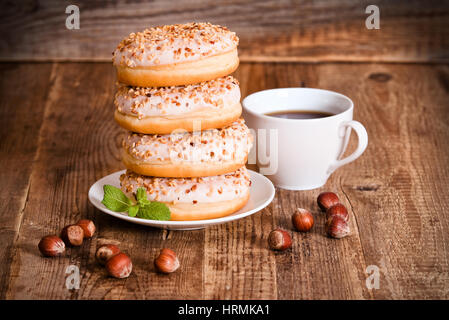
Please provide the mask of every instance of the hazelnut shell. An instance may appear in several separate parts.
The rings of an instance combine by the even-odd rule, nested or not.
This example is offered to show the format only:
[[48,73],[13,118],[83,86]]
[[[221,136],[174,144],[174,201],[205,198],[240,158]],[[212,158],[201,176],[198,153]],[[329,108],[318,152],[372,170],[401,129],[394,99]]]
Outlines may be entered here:
[[317,199],[318,206],[320,207],[322,211],[325,211],[332,206],[338,203],[340,203],[338,196],[335,193],[331,192],[324,192],[320,194]]
[[65,252],[65,244],[62,239],[58,237],[55,235],[47,235],[41,239],[38,245],[39,250],[42,254],[43,255],[47,257],[54,257],[59,255]]
[[67,246],[80,246],[83,242],[84,236],[84,232],[82,228],[80,226],[76,225],[69,225],[65,227],[64,227],[62,231],[61,232],[61,238]]
[[106,264],[106,269],[109,275],[113,277],[118,278],[120,279],[129,277],[132,271],[132,262],[130,258],[124,253],[118,253],[118,254],[109,259]]
[[326,225],[326,231],[328,236],[334,238],[339,239],[345,237],[350,234],[350,230],[348,222],[343,218],[340,216],[332,216],[327,220]]
[[342,217],[345,221],[348,221],[349,220],[349,216],[348,212],[346,208],[343,204],[339,203],[330,207],[326,212],[326,219],[328,219],[333,216],[338,216]]
[[292,223],[296,230],[302,232],[308,232],[313,227],[314,223],[314,219],[312,214],[308,210],[300,208],[298,208],[296,212],[292,215]]
[[89,238],[91,238],[94,234],[96,230],[95,224],[94,224],[92,220],[86,219],[81,219],[83,220],[79,220],[76,225],[80,226],[83,230],[84,234],[84,239]]
[[155,259],[154,263],[155,267],[159,272],[167,274],[175,271],[179,268],[180,264],[178,259],[174,251],[170,249],[166,248],[165,248],[160,251],[160,252],[159,256]]
[[116,245],[112,244],[107,244],[99,247],[96,252],[96,260],[97,260],[99,264],[104,265],[108,262],[107,261],[119,253],[120,253],[120,249]]
[[268,241],[269,247],[274,250],[278,250],[282,251],[287,249],[291,247],[292,243],[291,237],[289,233],[287,231],[280,229],[275,229],[269,234]]

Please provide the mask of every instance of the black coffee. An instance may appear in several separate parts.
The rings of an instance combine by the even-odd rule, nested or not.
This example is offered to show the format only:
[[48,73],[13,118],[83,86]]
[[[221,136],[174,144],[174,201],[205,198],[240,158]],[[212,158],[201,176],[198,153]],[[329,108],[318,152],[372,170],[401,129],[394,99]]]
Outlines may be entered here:
[[298,110],[296,111],[280,111],[265,113],[265,115],[279,118],[290,119],[312,119],[323,118],[331,116],[335,115],[334,114],[326,112],[307,110]]

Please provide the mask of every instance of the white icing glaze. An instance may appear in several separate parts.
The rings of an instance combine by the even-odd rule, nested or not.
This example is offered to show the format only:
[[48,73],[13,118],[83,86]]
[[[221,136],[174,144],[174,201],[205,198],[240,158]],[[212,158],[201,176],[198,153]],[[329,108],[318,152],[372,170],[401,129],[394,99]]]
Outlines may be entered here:
[[227,52],[236,48],[238,44],[238,37],[226,28],[208,23],[188,23],[186,24],[180,24],[154,27],[137,33],[132,33],[126,38],[122,40],[113,54],[113,61],[114,65],[120,65],[132,68],[139,67],[145,67],[191,61],[195,61],[205,57]]
[[247,168],[243,167],[232,173],[216,176],[197,178],[163,178],[151,177],[139,175],[129,170],[120,177],[122,190],[126,193],[135,193],[140,186],[146,188],[149,201],[157,201],[171,203],[175,202],[184,203],[211,203],[231,200],[245,196],[249,190],[250,184],[250,177]]
[[236,105],[240,100],[240,91],[238,81],[231,76],[225,77],[193,85],[170,87],[151,87],[147,88],[143,87],[135,87],[123,86],[119,88],[115,96],[114,103],[119,112],[142,119],[148,117],[182,115],[209,108],[215,109],[227,106]]
[[150,135],[134,133],[130,133],[123,141],[123,146],[126,152],[131,156],[143,162],[168,161],[173,163],[180,162],[202,162],[243,161],[248,154],[252,146],[253,138],[243,119],[240,119],[229,126],[221,129],[206,130],[199,132],[174,134],[168,135]]

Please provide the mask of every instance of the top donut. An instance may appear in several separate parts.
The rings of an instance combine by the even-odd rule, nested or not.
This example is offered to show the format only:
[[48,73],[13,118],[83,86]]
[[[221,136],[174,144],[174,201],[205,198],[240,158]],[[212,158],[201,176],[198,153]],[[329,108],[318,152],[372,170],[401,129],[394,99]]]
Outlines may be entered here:
[[118,81],[128,85],[145,87],[174,86],[192,84],[225,76],[231,73],[237,68],[239,63],[237,51],[238,39],[235,33],[224,27],[207,23],[188,23],[155,27],[136,33],[132,33],[126,38],[122,40],[113,54],[113,64],[117,69]]

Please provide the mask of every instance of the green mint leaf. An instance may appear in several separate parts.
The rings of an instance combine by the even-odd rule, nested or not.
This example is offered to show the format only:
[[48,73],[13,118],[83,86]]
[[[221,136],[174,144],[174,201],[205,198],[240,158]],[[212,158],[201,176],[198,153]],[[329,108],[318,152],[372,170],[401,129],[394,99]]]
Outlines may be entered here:
[[140,206],[138,213],[138,217],[151,220],[170,220],[170,211],[166,204],[160,202],[154,201],[150,203],[142,206]]
[[126,212],[132,204],[132,201],[118,188],[111,185],[103,185],[104,193],[104,197],[102,203],[109,209],[116,212]]
[[148,202],[147,198],[146,189],[142,187],[139,187],[136,192],[136,198],[139,204],[140,203]]
[[144,206],[149,204],[152,202],[147,199],[142,199],[137,203],[141,206]]
[[128,216],[133,217],[137,216],[137,214],[139,210],[139,205],[133,205],[135,206],[130,206],[128,209]]

